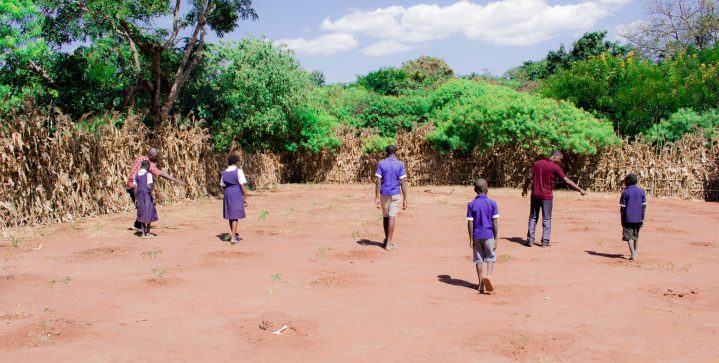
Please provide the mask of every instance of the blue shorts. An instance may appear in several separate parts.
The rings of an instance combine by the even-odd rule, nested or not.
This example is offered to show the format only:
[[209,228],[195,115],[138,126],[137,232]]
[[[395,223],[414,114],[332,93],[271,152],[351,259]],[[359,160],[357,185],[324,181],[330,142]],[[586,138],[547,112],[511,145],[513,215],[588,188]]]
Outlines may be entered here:
[[494,239],[474,239],[473,262],[476,264],[480,264],[484,262],[495,262],[496,260],[494,249]]

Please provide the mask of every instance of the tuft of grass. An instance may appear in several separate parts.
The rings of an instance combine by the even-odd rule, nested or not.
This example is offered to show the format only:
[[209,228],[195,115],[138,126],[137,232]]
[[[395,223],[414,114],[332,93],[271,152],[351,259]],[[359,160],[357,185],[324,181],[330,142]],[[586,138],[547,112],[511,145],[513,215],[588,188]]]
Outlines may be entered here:
[[155,269],[152,269],[152,273],[160,279],[164,278],[163,277],[167,272],[166,270],[162,270],[157,268],[153,268]]
[[56,285],[57,284],[61,283],[65,285],[67,285],[71,280],[72,279],[68,276],[64,276],[64,277],[57,279],[53,279],[49,280],[49,283],[51,287]]
[[143,259],[146,258],[155,259],[159,256],[158,255],[162,253],[162,251],[159,247],[155,247],[151,250],[140,253]]
[[511,260],[512,256],[508,254],[503,254],[499,256],[499,258],[500,262],[505,263],[509,262]]
[[323,256],[329,255],[333,253],[333,249],[330,247],[320,247],[318,250],[318,255],[321,257],[325,257]]
[[270,275],[270,277],[269,277],[272,282],[276,282],[278,283],[283,282],[283,280],[281,274],[277,273]]
[[15,248],[19,247],[20,243],[22,242],[17,236],[13,235],[10,236],[12,246]]
[[262,221],[266,220],[269,214],[269,211],[267,210],[262,210],[259,215],[259,219]]

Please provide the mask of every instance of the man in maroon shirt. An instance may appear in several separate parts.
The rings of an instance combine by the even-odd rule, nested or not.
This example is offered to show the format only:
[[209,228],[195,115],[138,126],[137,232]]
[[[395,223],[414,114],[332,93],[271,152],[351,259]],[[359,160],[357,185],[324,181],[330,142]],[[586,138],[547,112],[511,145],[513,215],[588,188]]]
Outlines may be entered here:
[[531,197],[531,203],[526,246],[531,248],[534,242],[535,231],[540,209],[542,210],[542,222],[543,230],[541,243],[542,247],[550,247],[550,242],[551,224],[553,200],[553,189],[556,177],[560,178],[569,186],[584,196],[586,192],[569,179],[558,164],[563,158],[563,154],[558,150],[553,150],[549,158],[546,158],[536,161],[528,174],[523,187],[522,196],[526,196],[529,183],[533,181],[533,185]]

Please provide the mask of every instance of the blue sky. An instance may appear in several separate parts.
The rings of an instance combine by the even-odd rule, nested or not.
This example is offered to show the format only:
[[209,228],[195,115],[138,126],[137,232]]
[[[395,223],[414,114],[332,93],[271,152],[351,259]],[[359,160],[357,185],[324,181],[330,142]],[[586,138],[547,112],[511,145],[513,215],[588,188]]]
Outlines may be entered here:
[[225,36],[229,41],[249,35],[263,36],[293,48],[302,66],[311,70],[322,70],[329,83],[354,81],[357,76],[382,67],[399,66],[405,61],[425,54],[445,59],[458,75],[486,71],[495,74],[500,74],[526,60],[541,59],[549,50],[558,48],[561,43],[568,45],[586,31],[608,30],[612,39],[617,39],[617,28],[644,17],[641,0],[519,0],[411,1],[389,0],[339,1],[317,0],[299,1],[257,0],[253,4],[260,20],[242,22],[237,30]]

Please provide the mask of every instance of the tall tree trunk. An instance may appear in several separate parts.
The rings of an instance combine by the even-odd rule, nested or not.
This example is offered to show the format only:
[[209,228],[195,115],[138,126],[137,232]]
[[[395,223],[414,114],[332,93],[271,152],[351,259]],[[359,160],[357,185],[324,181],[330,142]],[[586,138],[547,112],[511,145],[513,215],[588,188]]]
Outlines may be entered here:
[[166,119],[167,115],[163,110],[162,106],[161,91],[162,72],[161,65],[161,58],[162,48],[158,46],[153,46],[151,50],[152,68],[151,106],[151,113],[153,128],[157,127]]

